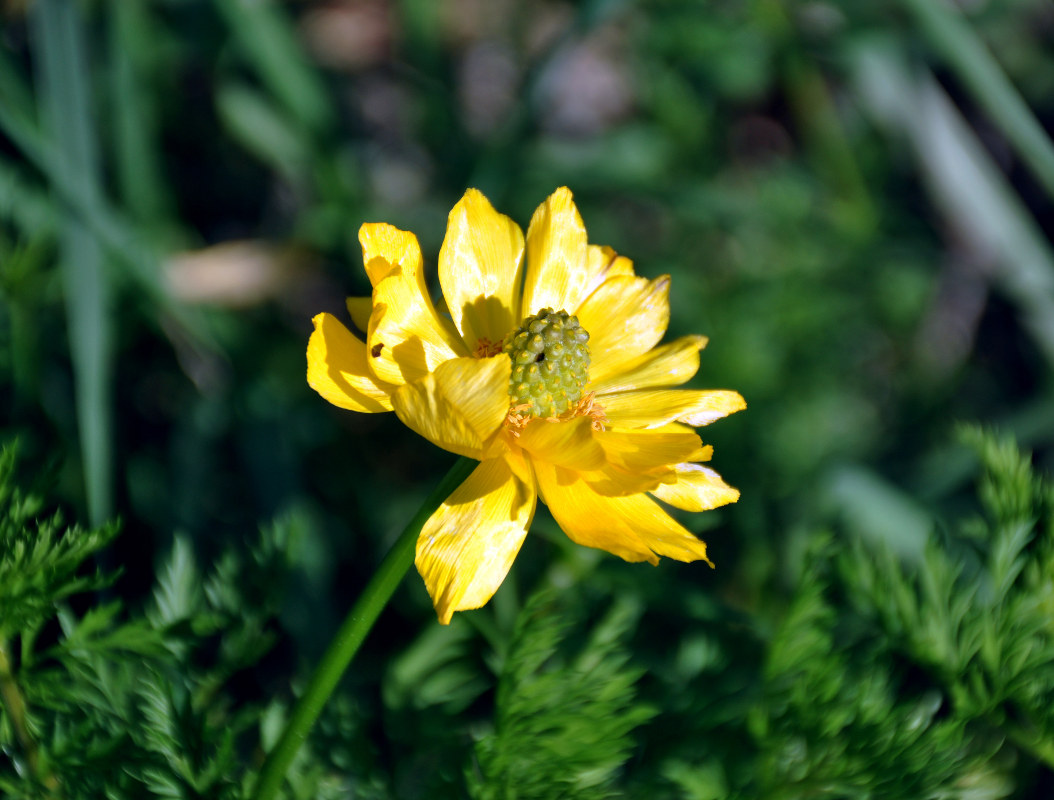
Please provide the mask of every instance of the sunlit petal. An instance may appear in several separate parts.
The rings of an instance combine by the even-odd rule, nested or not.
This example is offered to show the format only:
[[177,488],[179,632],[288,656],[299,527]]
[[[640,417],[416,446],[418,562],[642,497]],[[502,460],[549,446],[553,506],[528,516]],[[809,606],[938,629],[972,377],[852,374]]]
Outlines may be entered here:
[[677,421],[696,427],[706,425],[718,419],[745,408],[747,404],[737,392],[726,390],[650,390],[625,392],[604,396],[601,401],[605,412],[613,427],[636,428],[653,428]]
[[390,396],[396,387],[377,379],[367,365],[366,346],[332,315],[323,313],[313,317],[314,331],[310,337],[307,352],[307,379],[310,386],[329,402],[342,408],[364,412],[392,411]]
[[583,545],[606,550],[628,561],[649,561],[656,564],[660,555],[683,561],[706,560],[706,545],[668,515],[655,501],[643,494],[620,497],[606,497],[595,492],[574,472],[546,464],[535,464],[540,493],[557,523],[572,540]]
[[578,472],[579,477],[591,488],[599,494],[610,497],[637,494],[654,490],[666,482],[676,479],[671,467],[665,466],[646,471],[630,471],[611,463],[606,463],[600,469]]
[[502,456],[519,480],[525,483],[530,483],[533,487],[535,484],[533,469],[530,458],[518,447],[506,448]]
[[609,246],[587,245],[586,271],[581,294],[573,309],[565,309],[572,313],[585,298],[604,282],[610,278],[618,276],[634,276],[632,260],[620,255]]
[[586,416],[567,421],[551,421],[540,419],[531,421],[521,433],[516,443],[529,453],[533,459],[546,461],[571,469],[581,470],[598,469],[605,463],[605,452],[597,440],[596,432],[592,430],[592,420]]
[[481,462],[466,480],[440,507],[425,524],[417,542],[415,563],[432,599],[441,623],[448,624],[455,611],[478,608],[488,602],[503,581],[518,552],[530,525],[536,505],[536,496],[532,482],[525,482],[518,478],[504,458]]
[[612,248],[608,246],[589,245],[587,258],[588,268],[591,278],[590,282],[587,286],[586,296],[604,281],[612,277],[621,276],[634,276],[633,262],[625,256],[619,254]]
[[691,379],[699,368],[699,352],[707,342],[706,337],[693,335],[680,338],[668,344],[657,347],[632,360],[622,364],[602,380],[592,379],[585,389],[594,391],[599,395],[637,389],[677,386]]
[[640,430],[606,430],[596,435],[605,455],[605,464],[599,469],[580,472],[582,479],[601,495],[618,496],[654,490],[663,483],[675,480],[676,476],[671,465],[688,460],[703,452],[700,439],[690,428],[687,432]]
[[416,432],[443,449],[480,460],[501,428],[508,409],[508,384],[511,368],[508,356],[500,355],[486,360],[467,357],[451,359],[439,365],[434,372],[398,388],[392,396],[392,406],[401,421]]
[[597,439],[604,451],[606,460],[630,471],[649,470],[686,461],[701,450],[702,445],[698,435],[694,431],[682,432],[662,432],[650,430],[607,430],[597,435]]
[[421,250],[416,236],[386,223],[367,223],[360,226],[359,239],[362,248],[364,265],[372,286],[375,287],[396,268],[400,268],[403,274],[416,276],[423,271]]
[[454,323],[471,350],[481,337],[496,343],[519,324],[519,301],[523,262],[524,240],[521,230],[511,219],[498,213],[484,196],[476,189],[469,189],[449,214],[447,230],[439,256],[439,276],[445,300]]
[[526,276],[520,318],[525,318],[546,307],[572,312],[585,296],[585,292],[590,283],[590,275],[588,271],[587,235],[583,222],[573,201],[571,191],[564,187],[555,192],[536,209],[528,228],[526,244],[527,250]]
[[590,333],[589,347],[591,355],[590,378],[595,383],[602,383],[654,347],[664,336],[669,320],[669,276],[663,276],[653,281],[637,277],[617,276],[601,284],[578,309],[577,316],[582,327]]
[[696,512],[711,509],[738,501],[739,491],[726,484],[718,473],[704,465],[692,463],[682,463],[675,466],[676,482],[661,485],[652,492],[656,497],[680,509]]
[[425,290],[422,275],[405,274],[400,268],[395,268],[376,285],[373,294],[373,308],[368,327],[367,344],[371,368],[380,379],[397,384],[418,379],[450,359],[470,354],[463,342],[438,316]]

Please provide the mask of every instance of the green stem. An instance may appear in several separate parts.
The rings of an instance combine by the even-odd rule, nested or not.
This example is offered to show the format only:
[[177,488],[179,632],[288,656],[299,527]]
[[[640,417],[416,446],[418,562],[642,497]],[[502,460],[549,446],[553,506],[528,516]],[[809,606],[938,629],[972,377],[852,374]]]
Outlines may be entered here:
[[451,492],[464,481],[477,465],[476,461],[463,457],[457,461],[405,528],[351,610],[319,664],[304,693],[298,702],[281,736],[264,763],[253,796],[254,800],[270,800],[278,793],[290,765],[313,725],[363,641],[413,562],[417,539],[424,524]]
[[36,743],[29,730],[27,707],[12,670],[6,642],[0,640],[0,700],[10,719],[12,728],[23,752],[30,772],[41,786],[46,788],[48,798],[57,798],[59,781],[42,763]]
[[902,4],[913,13],[934,46],[990,116],[991,122],[1000,129],[1050,195],[1054,197],[1054,145],[1024,100],[980,39],[955,11],[947,5],[936,0],[901,0]]

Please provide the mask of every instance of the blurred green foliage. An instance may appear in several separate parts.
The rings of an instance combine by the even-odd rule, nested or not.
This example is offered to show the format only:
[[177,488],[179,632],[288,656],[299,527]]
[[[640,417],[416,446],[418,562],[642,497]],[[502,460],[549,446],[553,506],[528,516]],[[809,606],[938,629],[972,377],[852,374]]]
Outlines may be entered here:
[[[749,410],[701,432],[715,447],[715,467],[743,493],[738,505],[684,520],[707,540],[717,571],[695,565],[632,566],[570,544],[544,512],[495,601],[439,630],[420,582],[411,576],[369,640],[291,781],[291,796],[494,796],[547,747],[560,750],[560,782],[588,772],[591,791],[688,797],[1042,796],[1051,783],[1047,600],[1049,502],[1010,445],[977,441],[991,476],[980,495],[988,517],[933,539],[934,519],[964,519],[978,509],[968,485],[975,460],[951,433],[960,419],[992,424],[1032,451],[1038,473],[1054,468],[1054,260],[1047,128],[1054,120],[1054,17],[1043,0],[962,3],[633,0],[335,0],[288,3],[235,0],[41,0],[0,5],[0,436],[18,442],[26,473],[53,475],[50,498],[92,528],[67,534],[22,495],[6,494],[0,626],[5,642],[30,641],[13,661],[52,765],[40,768],[94,792],[116,753],[136,761],[117,792],[234,797],[276,735],[295,688],[398,531],[450,461],[388,416],[352,415],[329,406],[305,386],[304,353],[311,317],[367,290],[355,233],[360,222],[383,220],[416,232],[434,265],[449,208],[472,185],[520,223],[559,184],[573,189],[592,240],[630,256],[643,276],[672,275],[672,335],[710,336],[694,386],[739,389]],[[562,746],[571,724],[526,717],[514,693],[554,685],[554,704],[593,693],[594,680],[623,690],[582,717],[597,721],[595,750]],[[4,793],[32,797],[24,764],[3,756]],[[59,675],[71,675],[92,703],[62,706]],[[52,677],[34,689],[33,641],[46,648]],[[567,649],[574,624],[613,637]],[[610,664],[599,672],[575,670],[592,652]],[[259,529],[274,531],[246,557],[245,537]],[[515,658],[557,650],[533,672]],[[69,748],[90,734],[92,760]],[[547,586],[559,599],[525,602]],[[7,715],[0,733],[18,751]]]

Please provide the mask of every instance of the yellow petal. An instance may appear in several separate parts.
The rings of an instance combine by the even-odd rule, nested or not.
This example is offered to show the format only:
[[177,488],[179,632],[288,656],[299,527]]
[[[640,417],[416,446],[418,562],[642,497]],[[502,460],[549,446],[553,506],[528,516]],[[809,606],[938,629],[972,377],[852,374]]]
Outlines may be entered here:
[[592,420],[588,417],[580,417],[572,420],[552,421],[541,419],[532,420],[522,431],[516,443],[531,454],[532,458],[576,470],[598,469],[605,463],[605,454],[592,429]]
[[703,426],[746,407],[745,401],[737,392],[726,390],[645,390],[625,392],[603,396],[600,401],[605,413],[613,427],[632,428],[654,428],[674,421],[684,423],[694,427]]
[[388,223],[368,223],[361,226],[359,232],[359,240],[362,247],[364,265],[372,286],[376,287],[394,268],[399,267],[404,274],[415,276],[422,272],[422,258],[420,246],[414,234],[396,228]]
[[678,508],[689,511],[703,511],[736,502],[739,498],[739,492],[725,483],[717,472],[703,465],[691,463],[683,463],[676,466],[675,471],[677,478],[675,483],[662,485],[651,492],[658,498]]
[[481,337],[497,342],[519,325],[519,302],[524,246],[524,239],[520,228],[509,218],[496,212],[485,196],[475,189],[469,189],[449,214],[447,230],[439,256],[439,278],[450,314],[463,339],[471,349]]
[[346,297],[346,306],[352,321],[357,328],[364,333],[368,331],[369,320],[373,309],[373,304],[372,297]]
[[581,478],[600,494],[607,496],[620,496],[654,490],[664,483],[676,480],[673,465],[689,460],[703,452],[699,438],[690,428],[687,432],[642,430],[638,431],[607,430],[597,434],[597,440],[604,450],[606,463],[600,469],[580,472]]
[[606,497],[595,492],[576,473],[544,463],[535,463],[535,469],[540,493],[558,524],[573,541],[583,545],[606,550],[628,561],[648,561],[656,564],[660,555],[683,561],[706,560],[706,545],[673,519],[654,501],[643,493],[622,497]]
[[682,384],[694,376],[699,366],[699,352],[707,343],[707,337],[693,335],[683,337],[663,346],[655,348],[634,359],[619,366],[618,370],[602,380],[591,380],[585,389],[595,391],[598,395],[636,389],[676,386]]
[[630,471],[650,470],[683,462],[700,451],[702,446],[699,437],[694,431],[682,432],[662,432],[650,430],[607,430],[597,435],[597,439],[603,450],[608,461]]
[[439,317],[426,291],[422,274],[407,274],[399,267],[392,269],[376,286],[373,293],[373,309],[368,326],[367,345],[370,358],[370,366],[378,377],[391,383],[399,384],[418,379],[436,369],[438,365],[451,359],[469,354],[461,339]]
[[528,530],[536,505],[536,495],[532,484],[518,479],[504,459],[493,459],[481,463],[464,482],[427,521],[418,539],[415,562],[436,608],[440,623],[448,624],[455,611],[478,608],[488,602],[503,581],[517,554]]
[[392,406],[402,422],[416,432],[443,449],[480,460],[501,428],[509,407],[508,390],[511,368],[508,356],[500,355],[486,359],[466,357],[448,360],[422,378],[399,387],[392,395]]
[[[505,452],[501,455],[520,481],[535,486],[533,469],[531,465],[530,459],[522,450],[517,447],[505,448]],[[492,456],[488,455],[488,459]]]
[[[669,432],[691,433],[695,431],[691,426],[678,422],[671,422],[664,425],[648,427],[651,430]],[[693,458],[688,460],[696,461],[703,460],[709,460],[705,458]]]
[[581,300],[586,297],[605,281],[612,277],[621,276],[634,276],[632,260],[618,254],[615,250],[607,246],[588,245],[586,262],[587,278]]
[[526,277],[520,319],[525,318],[546,307],[573,312],[584,298],[590,277],[587,267],[587,234],[569,189],[561,187],[536,209],[528,228],[526,244],[527,250]]
[[652,491],[665,483],[677,479],[671,467],[664,466],[648,471],[630,471],[610,463],[596,470],[578,472],[579,477],[591,488],[599,494],[609,497],[632,495]]
[[689,457],[686,461],[695,462],[709,461],[712,457],[713,453],[713,446],[709,445],[703,446]]
[[669,276],[663,276],[653,281],[638,277],[618,276],[606,281],[592,293],[578,309],[577,314],[580,324],[590,335],[589,346],[591,355],[590,378],[595,383],[601,383],[650,350],[662,339],[669,321]]
[[314,330],[309,340],[307,355],[307,379],[310,386],[329,402],[342,408],[364,412],[392,411],[390,396],[396,387],[377,379],[368,368],[365,344],[354,336],[346,327],[330,314],[322,313],[313,318]]

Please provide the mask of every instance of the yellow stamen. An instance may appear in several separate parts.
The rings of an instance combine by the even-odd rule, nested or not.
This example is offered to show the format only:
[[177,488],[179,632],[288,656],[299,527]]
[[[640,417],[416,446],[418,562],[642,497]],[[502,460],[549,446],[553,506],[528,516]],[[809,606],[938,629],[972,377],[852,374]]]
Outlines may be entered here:
[[541,419],[547,422],[558,422],[569,421],[576,418],[587,416],[591,418],[591,426],[594,431],[601,432],[605,431],[605,424],[609,422],[602,406],[595,401],[595,392],[589,392],[572,408],[560,415],[541,418],[530,416],[529,413],[532,407],[531,403],[522,403],[511,406],[504,421],[505,427],[514,438],[518,438],[525,427],[533,420]]
[[488,337],[481,337],[478,340],[475,348],[473,352],[473,357],[478,358],[488,358],[502,353],[503,341],[493,342]]
[[514,438],[518,438],[525,427],[532,418],[528,414],[531,408],[531,403],[522,403],[511,406],[504,421],[505,426]]
[[598,432],[603,432],[605,429],[604,425],[609,422],[602,406],[595,401],[595,392],[590,392],[581,398],[575,408],[565,413],[564,418],[571,419],[582,416],[589,416],[592,420],[591,427]]

